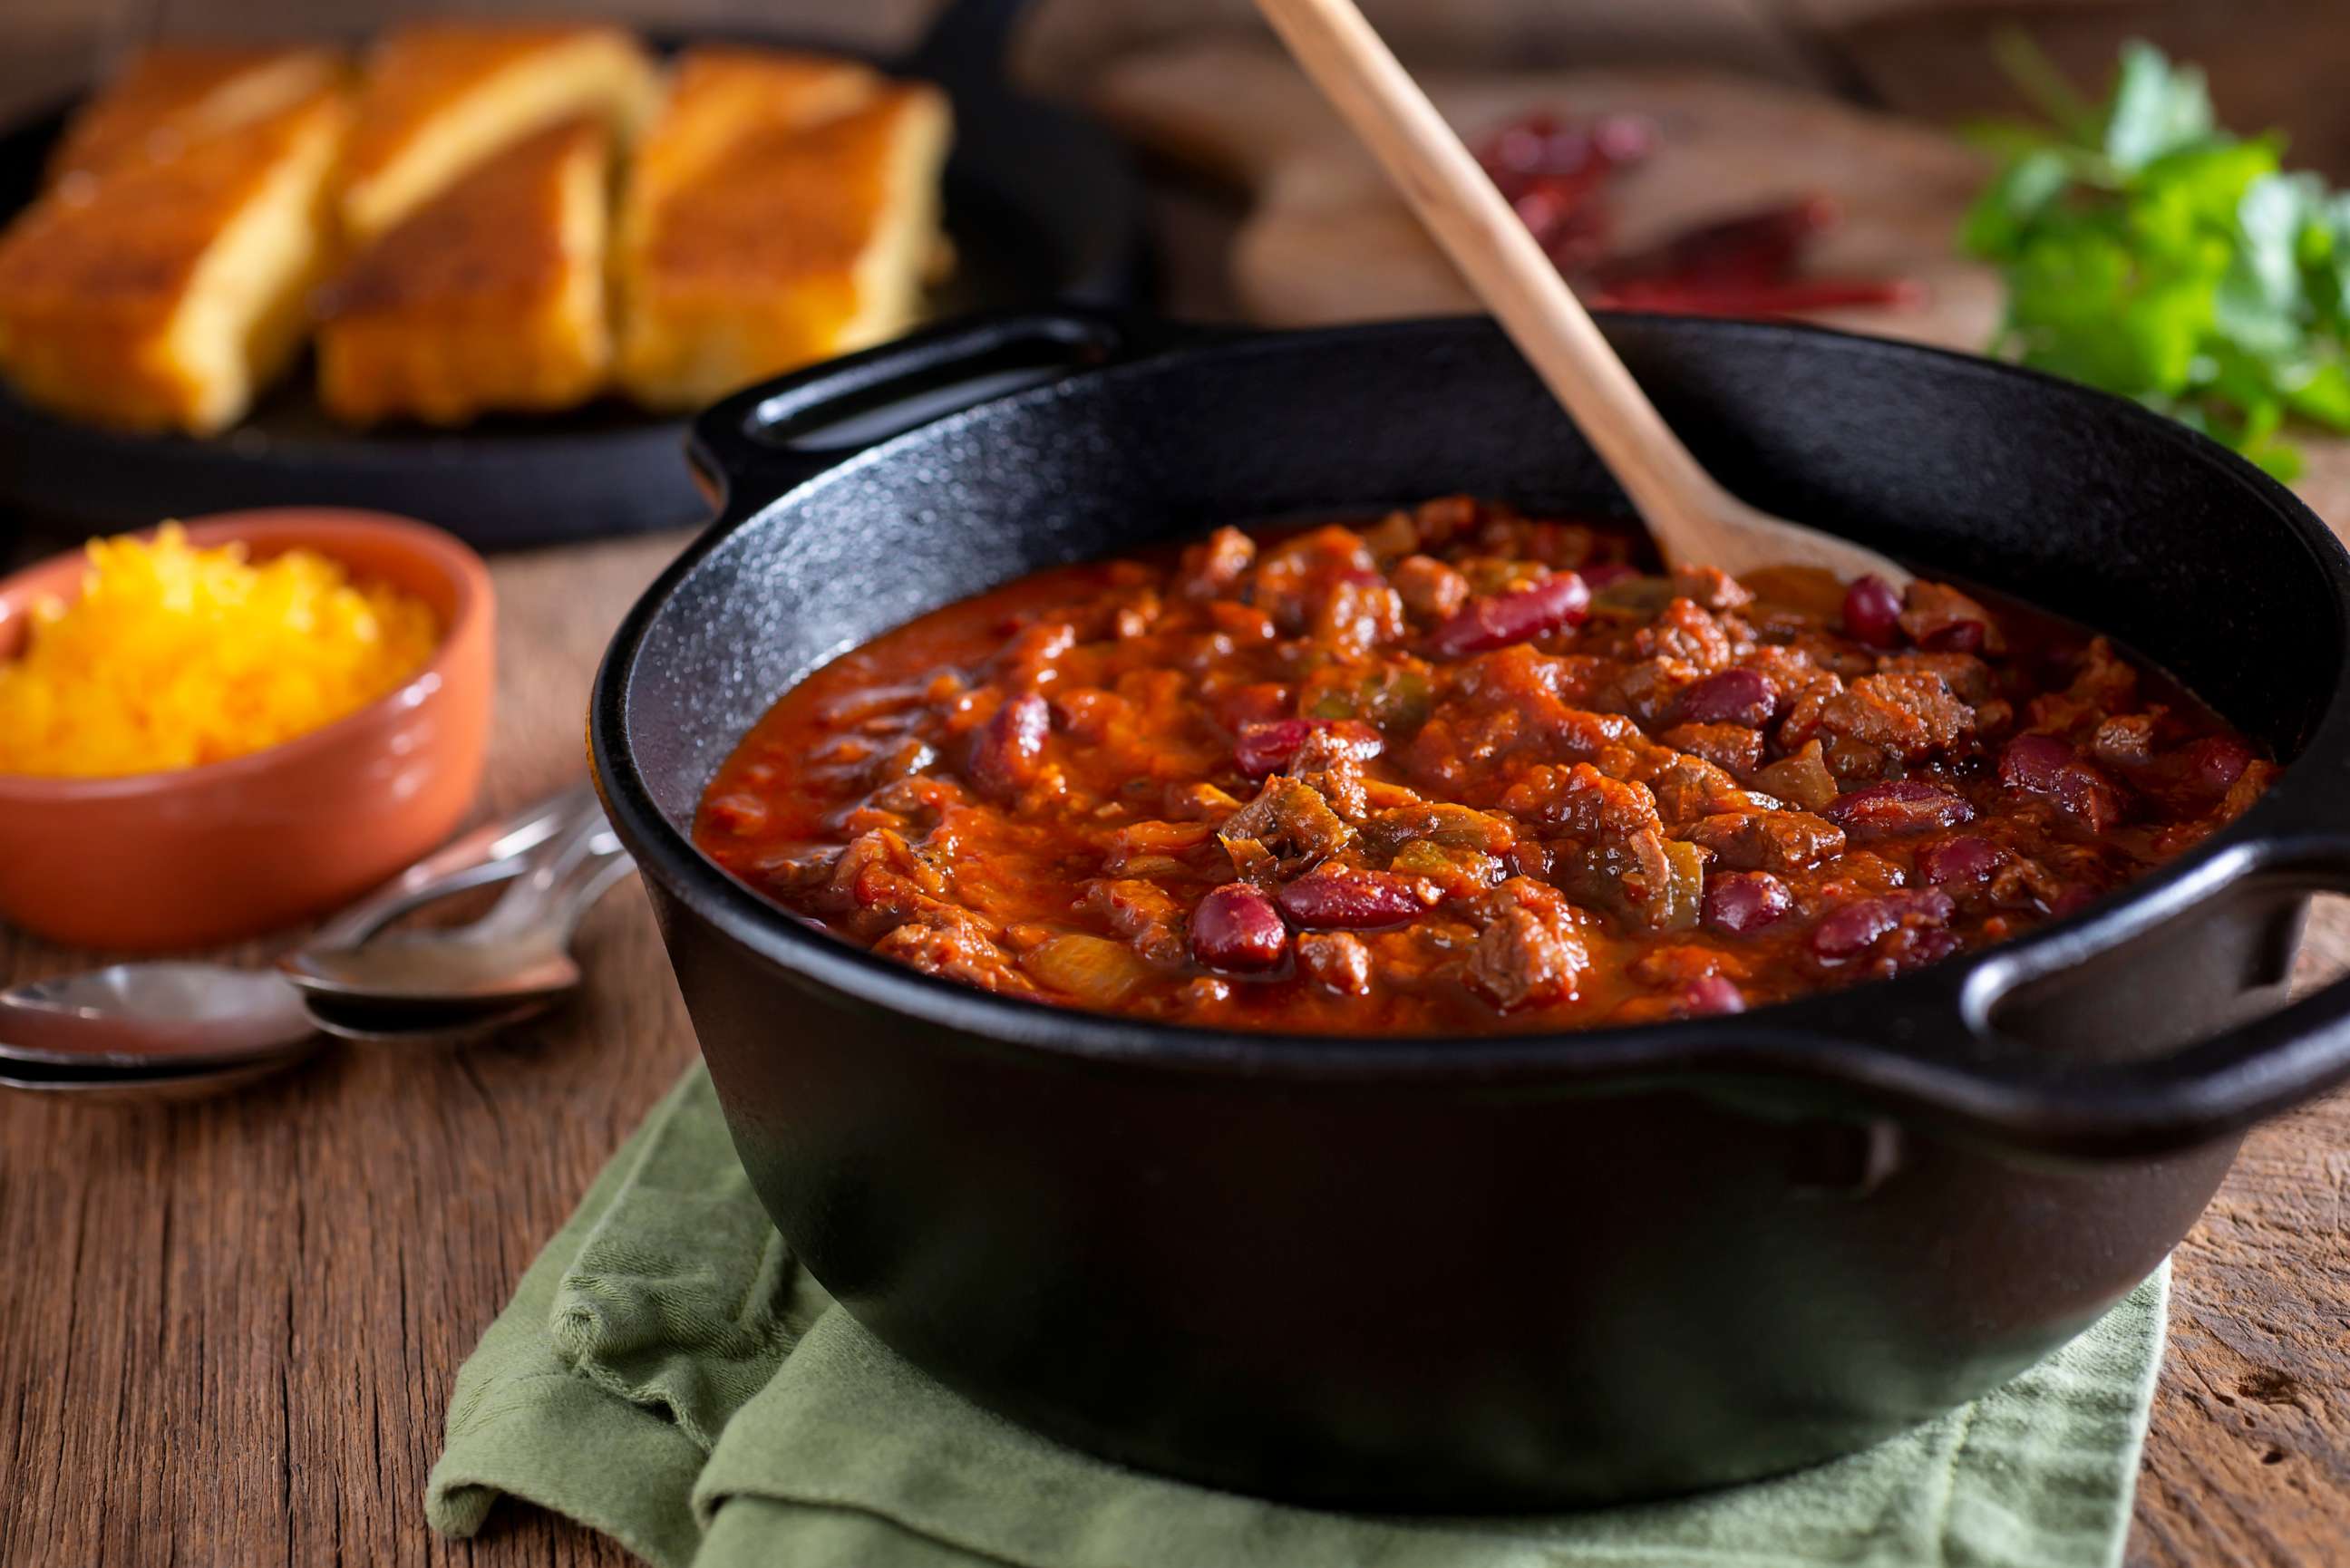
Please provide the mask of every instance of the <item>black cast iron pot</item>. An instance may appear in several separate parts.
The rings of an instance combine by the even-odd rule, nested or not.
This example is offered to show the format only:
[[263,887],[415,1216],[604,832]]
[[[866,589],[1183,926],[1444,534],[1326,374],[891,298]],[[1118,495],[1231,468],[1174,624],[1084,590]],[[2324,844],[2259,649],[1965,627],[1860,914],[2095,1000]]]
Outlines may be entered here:
[[[1071,313],[959,325],[728,400],[699,422],[697,459],[725,493],[722,518],[656,584],[619,628],[592,699],[592,755],[617,827],[644,869],[681,984],[751,1180],[814,1274],[883,1340],[971,1397],[1063,1440],[1135,1464],[1253,1492],[1386,1509],[1548,1506],[1663,1493],[1775,1472],[1861,1447],[1993,1386],[2084,1327],[2154,1268],[2204,1209],[2248,1125],[2350,1075],[2350,984],[2277,1011],[2310,890],[2350,881],[2350,709],[2344,693],[2350,558],[2285,489],[2184,429],[2103,395],[1971,359],[1795,327],[1617,317],[1609,336],[1709,468],[1752,502],[2087,621],[2160,660],[2291,765],[2262,805],[2163,873],[2020,941],[1892,981],[1730,1017],[1563,1036],[1371,1041],[1225,1034],[1052,1010],[931,980],[816,933],[728,879],[688,842],[697,794],[773,699],[829,657],[920,612],[1032,570],[1227,522],[1472,492],[1536,508],[1618,508],[1621,498],[1544,390],[1492,327],[1470,320],[1211,338]],[[806,448],[809,429],[987,377],[1043,380],[852,453]]]

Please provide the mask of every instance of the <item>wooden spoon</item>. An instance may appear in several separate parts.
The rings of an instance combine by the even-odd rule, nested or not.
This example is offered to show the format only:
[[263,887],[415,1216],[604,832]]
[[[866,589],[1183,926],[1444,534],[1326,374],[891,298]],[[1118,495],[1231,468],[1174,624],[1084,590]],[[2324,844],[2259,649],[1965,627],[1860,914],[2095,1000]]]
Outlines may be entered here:
[[1845,578],[1874,574],[1900,589],[1912,574],[1878,553],[1754,509],[1718,484],[1671,431],[1550,260],[1474,158],[1350,0],[1258,0],[1259,7],[1299,64],[1378,160],[1407,202],[1548,386],[1631,499],[1670,565],[1714,565],[1737,576],[1769,566],[1816,566]]

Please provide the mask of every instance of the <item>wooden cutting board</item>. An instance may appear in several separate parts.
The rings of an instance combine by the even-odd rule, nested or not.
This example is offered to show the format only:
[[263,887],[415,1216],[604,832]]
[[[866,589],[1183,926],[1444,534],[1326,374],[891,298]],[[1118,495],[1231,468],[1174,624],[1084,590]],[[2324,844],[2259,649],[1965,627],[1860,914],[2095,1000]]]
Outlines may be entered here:
[[[1997,321],[1998,286],[1987,269],[1955,255],[1950,240],[1985,170],[1977,156],[1940,133],[1797,89],[1714,72],[1676,69],[1614,69],[1523,75],[1431,76],[1426,83],[1440,109],[1471,140],[1529,110],[1639,115],[1655,127],[1657,151],[1608,185],[1619,245],[1638,248],[1690,223],[1814,192],[1836,198],[1846,219],[1814,246],[1812,269],[1825,273],[1917,277],[1929,286],[1919,307],[1822,313],[1821,321],[1970,350],[1985,343]],[[1136,57],[1107,70],[1096,86],[1097,109],[1156,152],[1243,190],[1252,204],[1228,260],[1232,294],[1252,320],[1291,327],[1475,309],[1472,297],[1371,161],[1284,57],[1241,42],[1210,42]]]
[[[1438,106],[1471,140],[1528,110],[1640,114],[1657,128],[1657,151],[1608,186],[1621,246],[1639,247],[1693,223],[1816,192],[1838,200],[1845,221],[1814,246],[1812,269],[1824,273],[1915,277],[1928,286],[1918,307],[1822,312],[1809,320],[1973,353],[1990,342],[2000,317],[2000,286],[1991,269],[1956,254],[1952,236],[1988,170],[1981,158],[1939,129],[1853,107],[1814,92],[1718,72],[1672,67],[1429,77],[1424,81]],[[1214,38],[1134,56],[1106,69],[1092,88],[1096,111],[1155,153],[1237,189],[1249,203],[1226,262],[1232,296],[1246,317],[1267,326],[1302,326],[1474,310],[1473,297],[1347,131],[1290,63],[1269,45]],[[2303,436],[2306,470],[2296,488],[2338,531],[2350,524],[2350,441]]]

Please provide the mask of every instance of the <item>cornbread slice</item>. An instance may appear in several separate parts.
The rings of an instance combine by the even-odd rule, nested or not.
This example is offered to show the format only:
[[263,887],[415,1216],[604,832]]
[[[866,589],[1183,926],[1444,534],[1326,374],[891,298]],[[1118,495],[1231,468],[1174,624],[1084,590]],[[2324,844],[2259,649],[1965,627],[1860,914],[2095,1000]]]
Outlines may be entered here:
[[659,98],[658,79],[647,54],[628,32],[610,26],[434,21],[387,31],[368,56],[358,115],[346,158],[340,206],[345,233],[355,244],[382,234],[478,162],[522,139],[567,119],[598,119],[626,143],[643,127]]
[[611,361],[605,278],[612,140],[599,120],[575,119],[541,131],[477,164],[377,240],[322,296],[317,344],[321,402],[338,418],[362,424],[397,416],[454,425],[492,410],[546,410],[576,405],[603,388]]
[[238,130],[334,88],[344,77],[348,63],[335,51],[317,47],[174,45],[144,50],[71,120],[51,156],[48,171],[51,183],[93,178],[125,159],[167,161],[204,140]]
[[768,375],[886,339],[911,323],[925,274],[941,251],[939,180],[951,133],[947,99],[931,86],[881,79],[858,67],[777,54],[760,59],[738,52],[684,63],[671,101],[650,134],[623,202],[616,268],[620,318],[619,381],[639,401],[660,410],[693,407]]
[[328,185],[348,126],[348,108],[338,88],[328,88],[163,158],[116,160],[99,178],[64,184],[31,205],[0,238],[0,373],[27,400],[90,421],[134,429],[212,433],[240,419],[257,390],[294,356],[306,324],[306,296],[327,268]]
[[791,133],[837,117],[873,100],[888,79],[858,62],[828,56],[738,47],[702,47],[681,53],[672,67],[671,84],[630,171],[630,199],[623,223],[643,217],[741,140],[763,133]]

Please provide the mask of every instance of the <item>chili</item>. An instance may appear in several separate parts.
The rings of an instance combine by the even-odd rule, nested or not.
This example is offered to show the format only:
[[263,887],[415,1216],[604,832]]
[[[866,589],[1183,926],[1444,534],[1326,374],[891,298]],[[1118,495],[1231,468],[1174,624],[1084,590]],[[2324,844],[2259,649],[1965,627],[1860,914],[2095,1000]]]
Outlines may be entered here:
[[2276,767],[2178,685],[2058,618],[1940,584],[1837,583],[1816,572],[1658,571],[1629,533],[1450,498],[1364,525],[1214,535],[1186,548],[1043,572],[928,615],[837,659],[784,696],[723,767],[702,803],[696,839],[724,868],[825,930],[922,971],[1013,996],[1214,1026],[1356,1034],[1559,1029],[1727,1012],[1899,972],[2016,934],[2126,881],[2234,818],[2265,789]]

